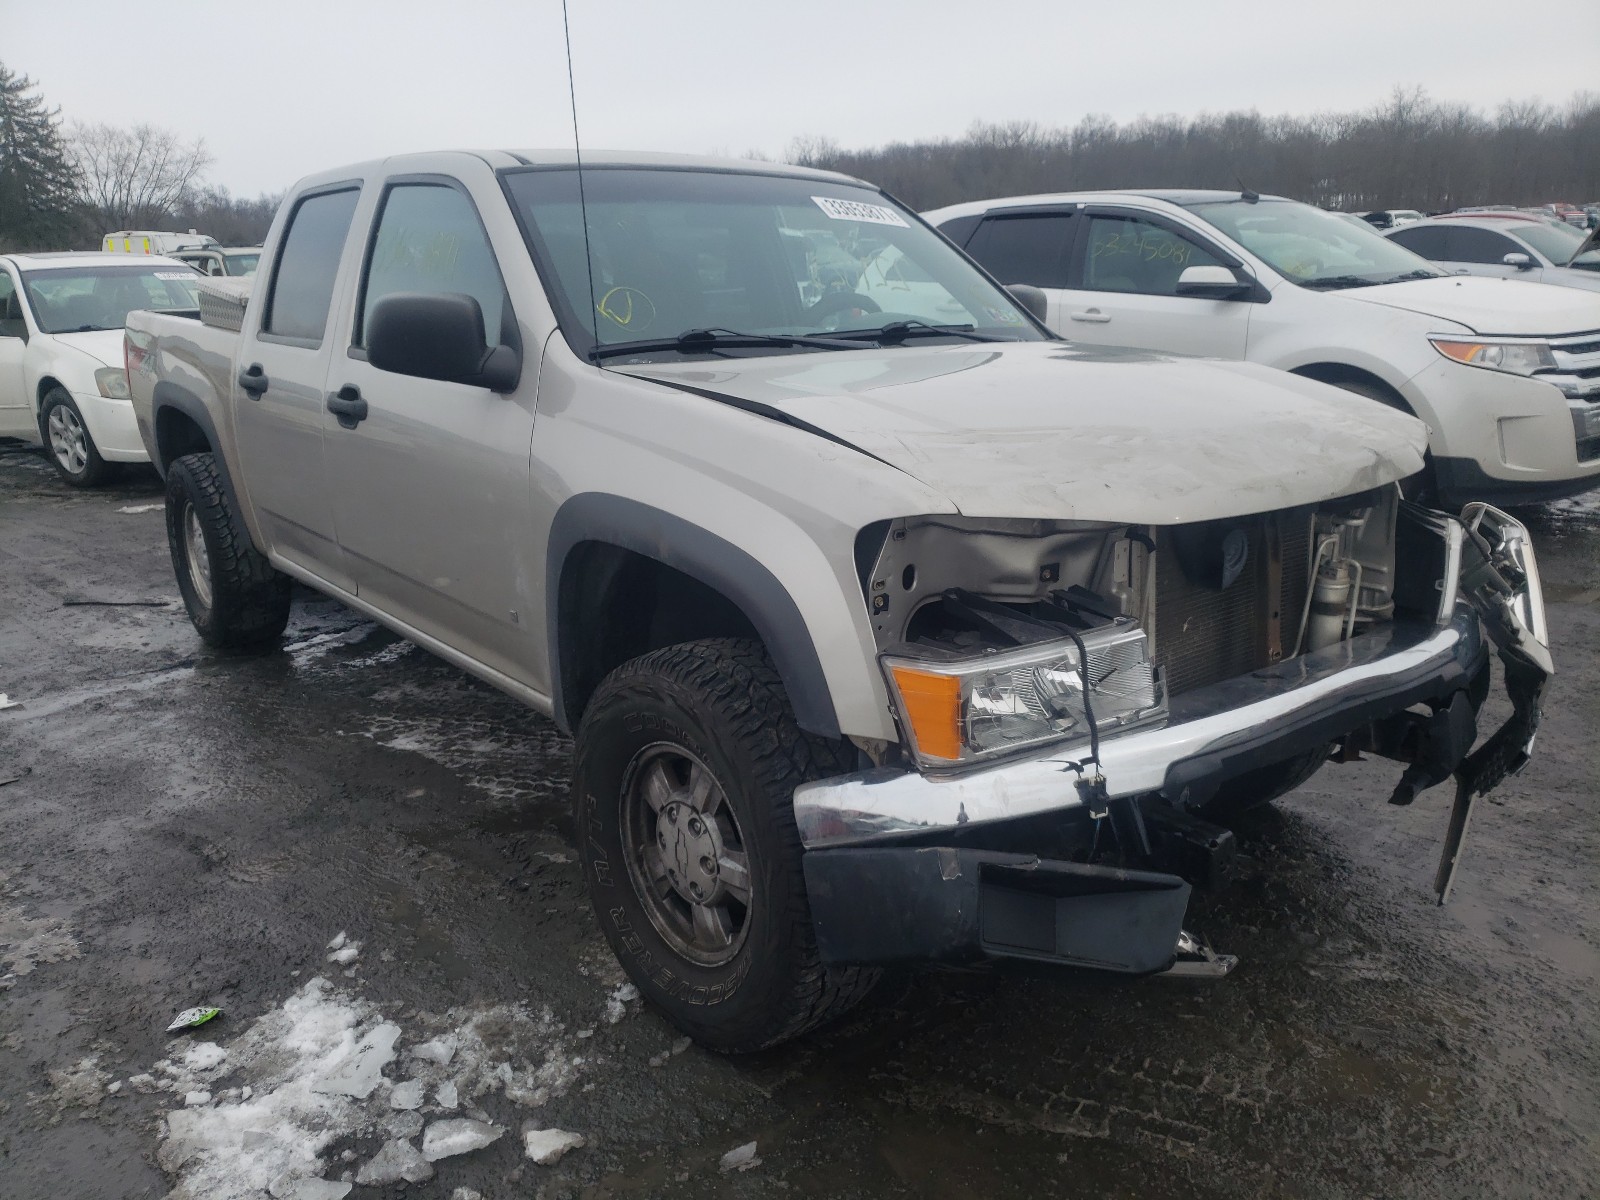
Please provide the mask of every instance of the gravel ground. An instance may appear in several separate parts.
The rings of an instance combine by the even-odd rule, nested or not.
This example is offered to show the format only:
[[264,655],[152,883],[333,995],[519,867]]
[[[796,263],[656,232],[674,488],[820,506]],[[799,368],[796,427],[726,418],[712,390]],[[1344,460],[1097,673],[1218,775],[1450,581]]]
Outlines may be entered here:
[[[844,1023],[768,1055],[730,1061],[688,1045],[630,994],[589,913],[564,811],[569,744],[548,721],[325,599],[301,593],[282,653],[235,660],[203,651],[176,598],[153,474],[85,495],[62,487],[37,451],[0,443],[0,689],[23,706],[0,711],[0,1195],[8,1198],[337,1196],[307,1179],[391,1178],[354,1187],[353,1197],[870,1196],[1593,1197],[1600,1172],[1600,902],[1597,723],[1600,712],[1600,494],[1523,513],[1538,537],[1558,665],[1537,758],[1479,808],[1452,904],[1438,909],[1429,890],[1450,797],[1441,787],[1404,810],[1384,804],[1398,767],[1380,761],[1330,767],[1243,832],[1251,866],[1243,882],[1197,903],[1191,924],[1242,963],[1221,983],[921,973],[895,977]],[[525,1130],[570,1131],[585,1143],[544,1164],[525,1153]],[[222,1007],[220,1018],[182,1035],[163,1032],[174,1013],[196,1004]],[[540,1154],[571,1139],[535,1137]]]

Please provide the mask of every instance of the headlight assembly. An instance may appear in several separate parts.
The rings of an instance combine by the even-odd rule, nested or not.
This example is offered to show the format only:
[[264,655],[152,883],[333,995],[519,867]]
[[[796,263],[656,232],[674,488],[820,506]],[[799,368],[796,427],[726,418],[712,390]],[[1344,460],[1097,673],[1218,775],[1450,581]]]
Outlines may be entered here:
[[95,370],[94,375],[95,382],[101,395],[108,398],[121,399],[130,399],[130,392],[126,372],[123,368],[106,367]]
[[1457,362],[1492,370],[1521,375],[1532,375],[1539,371],[1554,369],[1557,365],[1549,345],[1542,342],[1511,342],[1462,340],[1431,338],[1431,342],[1440,353]]
[[947,769],[1066,739],[1089,740],[1091,715],[1098,737],[1163,719],[1168,711],[1164,689],[1149,658],[1147,636],[1135,623],[1125,621],[1082,634],[1086,665],[1076,643],[1068,639],[968,657],[946,659],[898,654],[884,655],[883,666],[908,744],[920,768]]

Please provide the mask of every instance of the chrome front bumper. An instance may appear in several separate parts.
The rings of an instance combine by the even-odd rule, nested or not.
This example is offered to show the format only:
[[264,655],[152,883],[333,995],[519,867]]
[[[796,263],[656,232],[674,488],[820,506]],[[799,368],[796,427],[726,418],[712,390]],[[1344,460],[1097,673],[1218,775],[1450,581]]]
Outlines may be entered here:
[[[1101,740],[1100,769],[1109,798],[1165,792],[1176,801],[1186,790],[1331,741],[1371,720],[1465,687],[1486,664],[1488,651],[1475,609],[1462,599],[1445,624],[1403,623],[1174,698],[1167,724]],[[1047,752],[983,769],[944,777],[891,769],[870,770],[804,785],[794,793],[795,814],[802,841],[809,850],[903,839],[981,822],[994,822],[1080,808],[1085,803],[1076,786],[1088,745],[1053,745]]]

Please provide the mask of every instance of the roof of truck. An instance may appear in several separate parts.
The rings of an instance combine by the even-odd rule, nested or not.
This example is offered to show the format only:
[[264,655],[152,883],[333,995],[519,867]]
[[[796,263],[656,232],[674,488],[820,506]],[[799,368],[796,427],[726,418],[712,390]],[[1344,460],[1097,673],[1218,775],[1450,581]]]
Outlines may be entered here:
[[1,256],[23,270],[45,270],[66,268],[91,263],[106,265],[124,265],[135,266],[143,264],[166,265],[182,269],[192,269],[189,265],[169,256],[90,251],[61,251],[54,252],[18,253]]

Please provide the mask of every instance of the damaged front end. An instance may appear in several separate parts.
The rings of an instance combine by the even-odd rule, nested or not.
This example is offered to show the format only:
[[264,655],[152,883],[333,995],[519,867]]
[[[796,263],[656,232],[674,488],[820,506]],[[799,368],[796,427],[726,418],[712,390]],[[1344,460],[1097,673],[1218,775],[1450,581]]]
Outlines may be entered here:
[[[801,787],[794,798],[814,919],[823,955],[837,963],[1018,959],[1124,973],[1223,974],[1231,964],[1182,931],[1190,891],[1228,879],[1235,839],[1219,814],[1240,791],[1295,787],[1322,763],[1374,754],[1405,762],[1393,804],[1453,777],[1458,788],[1436,884],[1441,904],[1448,894],[1474,800],[1527,763],[1551,666],[1537,567],[1526,529],[1501,511],[1472,504],[1457,518],[1408,504],[1392,486],[1314,506],[1182,527],[916,518],[887,526],[862,578],[901,744],[865,746],[877,768]],[[1500,657],[1513,716],[1476,749],[1478,716],[1490,686],[1490,646]]]

